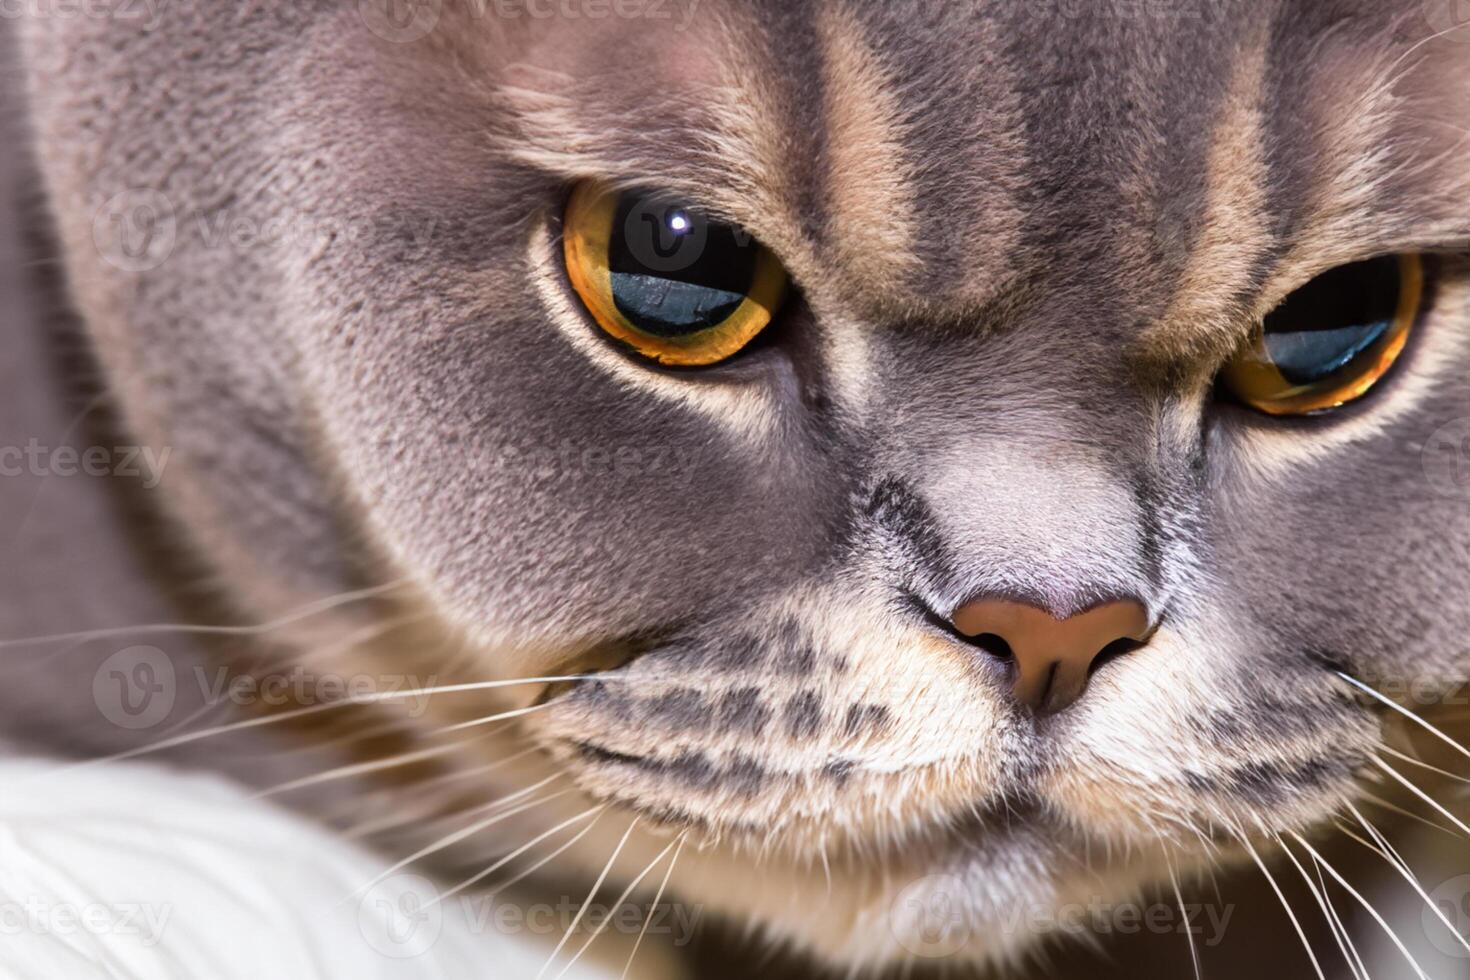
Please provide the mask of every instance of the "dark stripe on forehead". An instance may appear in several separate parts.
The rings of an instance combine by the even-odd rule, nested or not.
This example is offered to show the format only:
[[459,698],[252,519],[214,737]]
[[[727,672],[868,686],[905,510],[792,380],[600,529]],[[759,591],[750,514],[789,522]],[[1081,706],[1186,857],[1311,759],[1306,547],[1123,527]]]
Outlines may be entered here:
[[[1357,0],[1286,0],[1272,25],[1268,49],[1265,88],[1269,111],[1266,121],[1269,175],[1267,200],[1273,238],[1261,280],[1273,270],[1269,267],[1300,243],[1303,232],[1334,202],[1332,190],[1340,171],[1382,148],[1374,143],[1358,145],[1343,132],[1343,126],[1366,122],[1371,112],[1367,103],[1358,104],[1383,80],[1377,69],[1387,67],[1395,50],[1406,51],[1431,32],[1426,21],[1419,33],[1395,38],[1394,25],[1403,13],[1392,4],[1370,4]],[[1421,24],[1416,17],[1406,23]]]
[[896,101],[915,178],[912,188],[912,248],[920,264],[908,286],[919,296],[946,296],[961,288],[998,282],[1012,263],[1009,238],[1014,229],[1016,200],[1027,176],[1014,111],[1013,67],[997,39],[1002,29],[986,5],[965,3],[896,3],[879,1],[862,5],[860,18],[890,77],[890,93]]
[[791,211],[803,235],[818,248],[826,240],[825,185],[827,149],[823,105],[825,84],[823,79],[821,46],[815,19],[817,5],[793,4],[783,0],[760,0],[752,4],[752,14],[762,31],[774,65],[779,68],[781,77],[759,80],[770,85],[781,95],[783,141],[792,151],[785,156],[786,173],[772,176],[784,187]]
[[[1313,126],[1310,102],[1311,48],[1317,33],[1310,28],[1319,19],[1311,4],[1276,18],[1270,30],[1263,90],[1272,109],[1264,121],[1267,149],[1266,210],[1272,237],[1266,257],[1271,264],[1283,257],[1295,232],[1301,228],[1314,183],[1316,167],[1310,136]],[[1269,270],[1263,267],[1255,282],[1249,285],[1260,288]]]
[[1210,123],[1231,77],[1234,32],[1218,5],[1199,0],[1167,5],[1016,5],[1006,9],[1007,56],[1027,68],[1021,100],[1030,181],[1025,193],[1024,248],[1030,263],[1053,271],[1051,291],[1078,292],[1091,320],[1131,326],[1158,310],[1177,287],[1192,242],[1202,231]]

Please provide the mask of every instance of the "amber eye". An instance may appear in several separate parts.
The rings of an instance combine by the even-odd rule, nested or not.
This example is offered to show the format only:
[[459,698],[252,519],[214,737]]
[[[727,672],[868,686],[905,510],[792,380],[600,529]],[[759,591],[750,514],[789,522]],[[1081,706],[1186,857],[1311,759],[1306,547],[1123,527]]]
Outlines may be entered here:
[[1404,348],[1419,314],[1424,290],[1423,260],[1416,254],[1383,257],[1333,268],[1294,292],[1266,317],[1247,345],[1235,355],[1222,374],[1222,383],[1235,397],[1258,410],[1273,415],[1296,415],[1328,411],[1360,398],[1387,373]]
[[611,191],[595,183],[583,183],[572,194],[564,216],[564,258],[569,279],[594,320],[608,335],[648,358],[669,366],[708,366],[732,357],[765,329],[779,308],[786,290],[786,274],[774,255],[739,228],[708,219],[696,210],[655,195]]

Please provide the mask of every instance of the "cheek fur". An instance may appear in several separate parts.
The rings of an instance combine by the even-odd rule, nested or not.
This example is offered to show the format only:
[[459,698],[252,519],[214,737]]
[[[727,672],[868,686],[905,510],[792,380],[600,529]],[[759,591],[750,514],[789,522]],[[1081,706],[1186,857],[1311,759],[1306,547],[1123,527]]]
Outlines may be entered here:
[[[1045,5],[737,4],[706,0],[664,18],[475,17],[472,4],[436,4],[443,25],[410,43],[375,36],[358,5],[277,4],[236,15],[199,6],[144,26],[122,18],[27,16],[17,23],[34,156],[59,268],[127,440],[174,451],[146,502],[112,498],[63,530],[85,536],[93,514],[140,507],[159,523],[117,534],[118,579],[148,589],[169,617],[207,581],[233,646],[207,651],[233,671],[294,665],[323,674],[416,677],[423,696],[274,719],[288,744],[341,754],[343,768],[291,788],[292,799],[396,856],[421,853],[432,874],[464,882],[528,840],[563,845],[555,873],[625,884],[677,846],[670,891],[856,970],[915,958],[894,908],[945,897],[967,931],[958,960],[1007,964],[1035,938],[1004,921],[1007,911],[1124,895],[1212,862],[1238,831],[1268,836],[1328,826],[1383,764],[1383,706],[1343,683],[1338,670],[1387,690],[1443,690],[1470,675],[1470,523],[1456,461],[1470,408],[1470,267],[1447,255],[1434,307],[1395,377],[1352,413],[1276,428],[1209,405],[1207,380],[1261,306],[1324,263],[1469,241],[1463,110],[1470,44],[1383,4],[1232,5],[1202,17],[1133,18],[1073,9],[1062,31]],[[649,369],[602,341],[567,288],[554,216],[563,187],[587,179],[662,186],[750,229],[782,257],[801,300],[768,359],[707,377]],[[1155,637],[1094,674],[1086,698],[1048,721],[1018,708],[1005,661],[945,627],[945,615],[981,591],[1068,607],[1123,591],[1161,612]],[[164,262],[133,269],[106,245],[143,189],[177,233]],[[111,744],[119,735],[43,718],[48,745]],[[299,227],[319,233],[242,245],[217,229]],[[163,544],[187,553],[187,572],[153,567]]]

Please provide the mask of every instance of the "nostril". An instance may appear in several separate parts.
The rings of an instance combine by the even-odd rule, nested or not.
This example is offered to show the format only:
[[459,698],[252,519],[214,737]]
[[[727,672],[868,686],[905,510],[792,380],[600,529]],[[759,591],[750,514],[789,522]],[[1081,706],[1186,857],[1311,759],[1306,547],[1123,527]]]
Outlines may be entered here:
[[1132,653],[1144,646],[1146,642],[1128,637],[1121,637],[1105,645],[1093,659],[1088,668],[1088,675],[1091,676],[1107,663]]
[[976,596],[955,610],[950,617],[953,632],[963,637],[967,643],[1014,667],[1014,699],[1041,715],[1063,710],[1082,695],[1092,674],[1110,661],[1140,649],[1148,640],[1148,614],[1140,600],[1115,598],[1059,618],[1050,608],[1000,594]]
[[993,633],[981,633],[974,636],[965,638],[967,642],[985,651],[998,659],[1009,661],[1014,660],[1014,653],[1010,645],[1003,637]]
[[964,643],[978,648],[999,660],[1009,662],[1015,662],[1015,654],[1009,642],[997,633],[985,632],[970,634],[960,631],[951,620],[934,612],[917,597],[908,597],[912,606],[932,625]]

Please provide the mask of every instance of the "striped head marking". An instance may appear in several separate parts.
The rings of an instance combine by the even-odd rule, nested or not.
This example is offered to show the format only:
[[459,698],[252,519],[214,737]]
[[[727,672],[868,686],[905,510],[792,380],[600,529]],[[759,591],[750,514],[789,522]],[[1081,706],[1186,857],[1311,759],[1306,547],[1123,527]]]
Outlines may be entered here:
[[[80,17],[25,22],[33,113],[73,291],[137,437],[173,448],[161,499],[240,605],[267,615],[365,580],[410,579],[440,642],[373,654],[445,682],[578,675],[582,680],[433,698],[419,737],[504,707],[533,707],[488,744],[525,751],[515,786],[484,776],[487,797],[554,775],[569,792],[520,818],[544,828],[600,805],[598,826],[560,859],[594,874],[636,817],[624,853],[647,862],[676,834],[687,843],[669,887],[838,961],[870,966],[909,957],[914,945],[889,913],[912,881],[962,881],[953,907],[969,927],[959,954],[980,961],[1014,954],[1027,938],[999,924],[1016,903],[1056,905],[1100,887],[1073,856],[1111,854],[1106,886],[1122,895],[1241,833],[1296,831],[1330,819],[1353,796],[1380,740],[1380,715],[1342,673],[1377,685],[1463,681],[1470,666],[1470,467],[1454,468],[1470,414],[1469,43],[1383,2],[898,3],[670,1],[668,16],[536,17],[448,1],[422,36],[385,38],[352,2],[235,14],[191,8],[145,32]],[[121,268],[94,246],[94,204],[136,186],[164,194],[176,221],[172,254],[151,269]],[[219,219],[310,231],[239,247],[201,233]],[[444,852],[471,863],[478,837]]]

